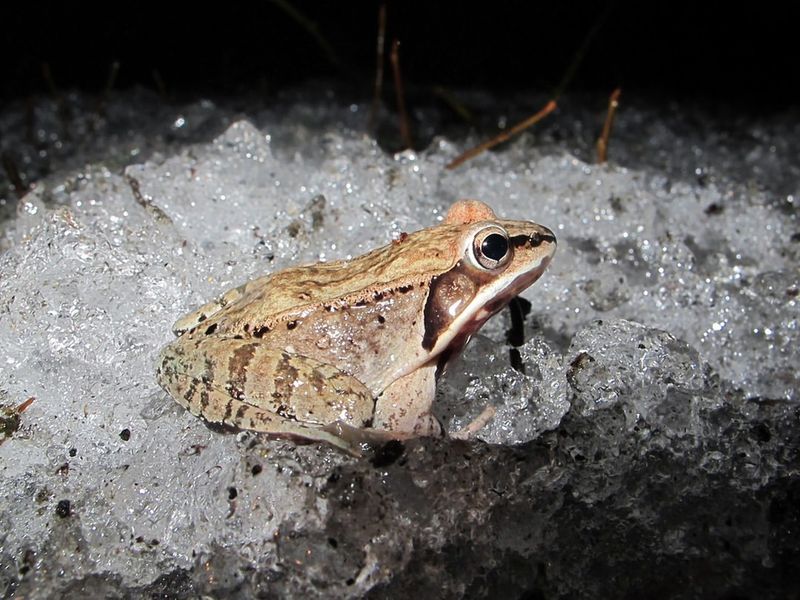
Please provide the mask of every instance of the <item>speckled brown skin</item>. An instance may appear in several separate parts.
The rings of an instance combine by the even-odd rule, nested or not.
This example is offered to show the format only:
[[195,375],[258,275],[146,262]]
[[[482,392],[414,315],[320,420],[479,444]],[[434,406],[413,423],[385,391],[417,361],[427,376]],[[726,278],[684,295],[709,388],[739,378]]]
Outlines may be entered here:
[[[543,273],[556,247],[553,233],[535,223],[497,219],[487,205],[473,200],[455,203],[443,224],[410,234],[356,259],[293,268],[248,282],[180,319],[173,328],[180,337],[162,351],[157,380],[180,403],[206,420],[274,434],[328,442],[352,451],[352,444],[340,437],[341,433],[368,429],[367,436],[396,438],[440,434],[441,428],[430,414],[437,374],[485,321]],[[496,269],[481,268],[474,257],[473,240],[488,227],[503,228],[508,234],[509,254],[505,263]]]

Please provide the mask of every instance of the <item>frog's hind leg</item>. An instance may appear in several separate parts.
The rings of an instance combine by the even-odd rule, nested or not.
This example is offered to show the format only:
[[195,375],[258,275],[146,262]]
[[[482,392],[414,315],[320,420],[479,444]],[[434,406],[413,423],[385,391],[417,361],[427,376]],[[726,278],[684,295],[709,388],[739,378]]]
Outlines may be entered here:
[[[199,388],[192,392],[193,397],[184,404],[191,413],[211,423],[223,423],[234,427],[268,434],[273,437],[297,439],[327,443],[354,456],[360,456],[358,449],[346,440],[320,428],[287,419],[269,411],[233,398],[225,393],[215,389]],[[206,408],[202,409],[203,404]]]
[[352,444],[321,428],[339,419],[354,427],[365,427],[372,418],[374,403],[371,392],[359,381],[330,365],[299,355],[271,349],[257,340],[213,337],[199,337],[180,341],[166,348],[161,354],[158,381],[177,401],[192,413],[208,421],[280,436],[327,442],[350,453],[357,453]]

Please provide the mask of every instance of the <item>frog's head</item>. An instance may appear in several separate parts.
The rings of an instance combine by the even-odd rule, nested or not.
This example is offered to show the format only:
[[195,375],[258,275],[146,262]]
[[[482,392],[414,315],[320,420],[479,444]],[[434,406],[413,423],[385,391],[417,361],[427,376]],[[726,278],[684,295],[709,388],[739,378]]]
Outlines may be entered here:
[[446,361],[461,350],[470,338],[485,322],[541,276],[549,264],[556,250],[556,239],[551,230],[532,222],[499,219],[486,204],[476,201],[460,201],[451,208],[443,225],[458,228],[459,232],[456,245],[457,259],[452,267],[439,275],[432,281],[424,312],[425,328],[423,346],[429,353],[429,358],[440,357]]

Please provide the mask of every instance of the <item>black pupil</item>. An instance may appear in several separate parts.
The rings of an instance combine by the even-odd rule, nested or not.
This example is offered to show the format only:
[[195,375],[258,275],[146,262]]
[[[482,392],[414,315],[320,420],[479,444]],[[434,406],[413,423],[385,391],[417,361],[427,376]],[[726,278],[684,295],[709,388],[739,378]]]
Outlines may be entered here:
[[508,241],[506,237],[497,233],[494,233],[487,236],[483,241],[481,245],[481,251],[484,256],[495,261],[499,261],[504,258],[508,251]]

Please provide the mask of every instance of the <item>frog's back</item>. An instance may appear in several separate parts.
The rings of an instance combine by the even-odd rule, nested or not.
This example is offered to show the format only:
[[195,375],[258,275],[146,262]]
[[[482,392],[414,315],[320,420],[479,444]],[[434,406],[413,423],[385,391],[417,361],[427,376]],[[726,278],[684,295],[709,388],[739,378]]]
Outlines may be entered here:
[[262,336],[280,323],[290,321],[313,310],[332,310],[353,304],[370,302],[378,295],[389,290],[426,283],[431,277],[452,267],[458,256],[457,248],[462,232],[460,227],[449,225],[442,225],[404,236],[392,243],[354,259],[294,267],[252,280],[223,294],[220,298],[204,305],[181,318],[172,326],[176,336],[201,327],[210,332]]

